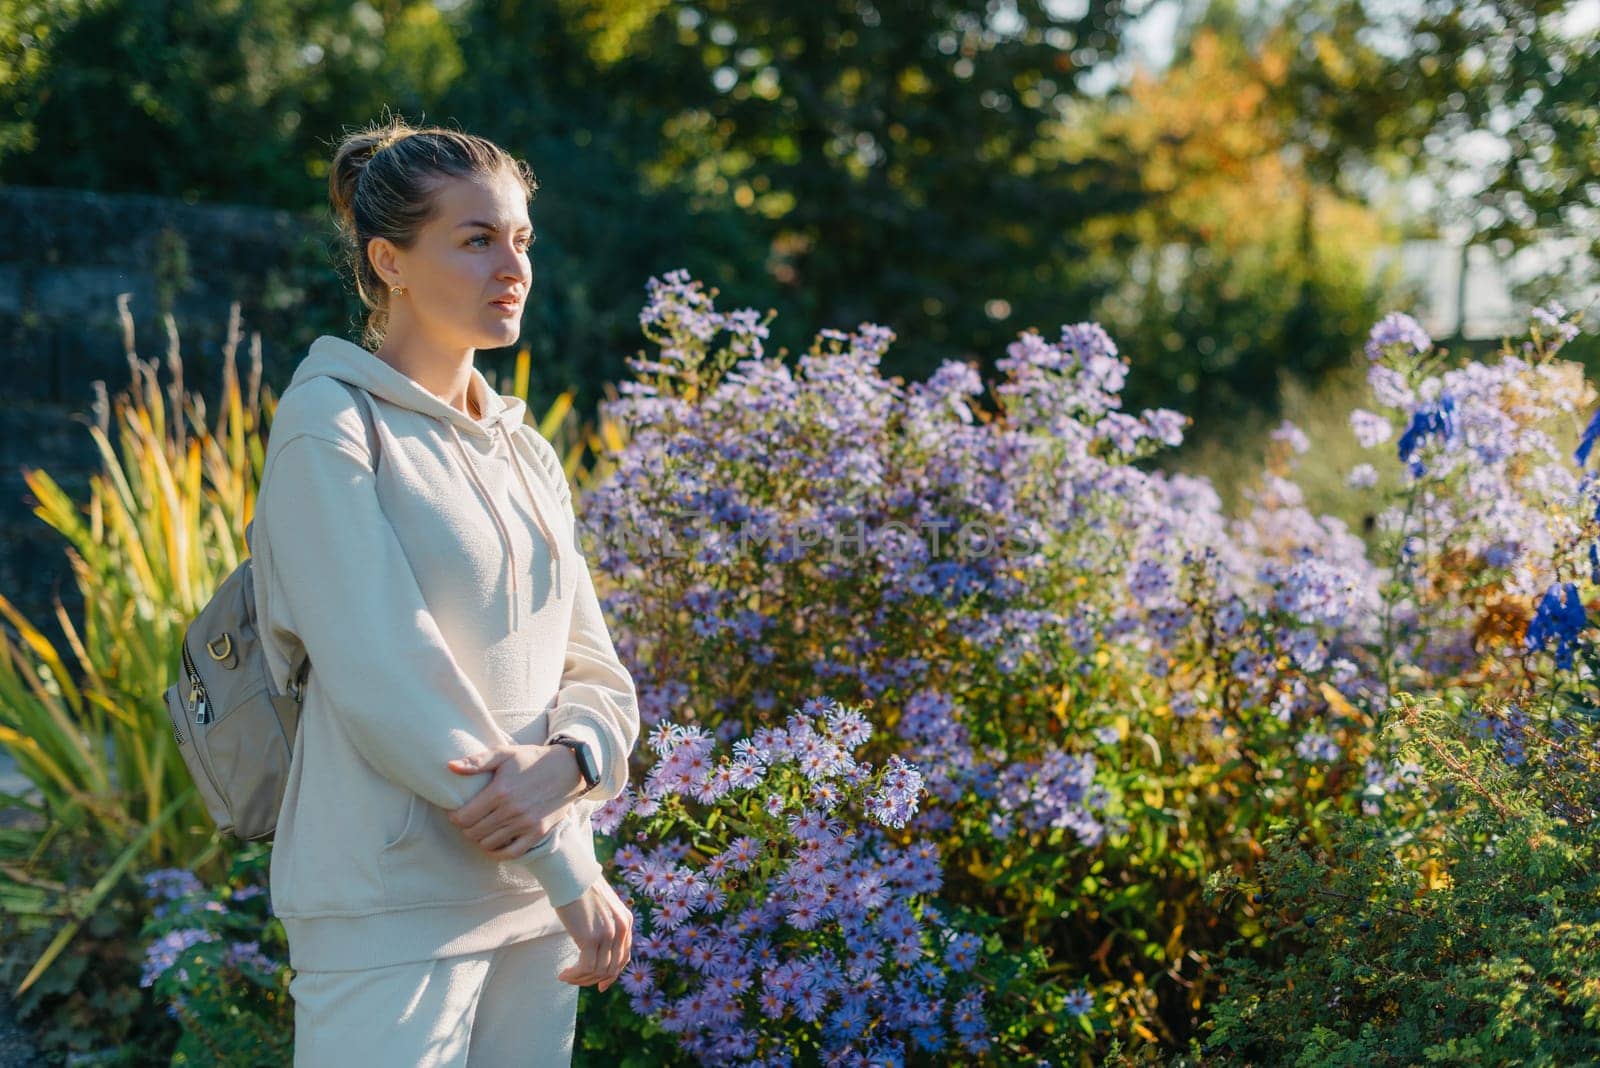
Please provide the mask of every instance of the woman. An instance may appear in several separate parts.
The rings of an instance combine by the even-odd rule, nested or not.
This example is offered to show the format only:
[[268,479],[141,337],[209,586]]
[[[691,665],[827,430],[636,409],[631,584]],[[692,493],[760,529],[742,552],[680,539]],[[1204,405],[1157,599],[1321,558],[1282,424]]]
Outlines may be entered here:
[[475,350],[514,344],[530,280],[528,203],[536,186],[525,167],[488,141],[455,131],[395,124],[346,138],[333,159],[329,195],[347,238],[373,350],[330,335],[316,339],[275,408],[256,511],[253,571],[257,613],[274,685],[282,692],[303,647],[311,666],[271,863],[271,901],[289,936],[298,1066],[544,1066],[570,1063],[579,985],[611,986],[630,957],[632,918],[596,864],[589,813],[622,790],[640,726],[634,684],[614,651],[577,538],[570,493],[556,452],[525,419],[522,400],[493,392],[473,363]]

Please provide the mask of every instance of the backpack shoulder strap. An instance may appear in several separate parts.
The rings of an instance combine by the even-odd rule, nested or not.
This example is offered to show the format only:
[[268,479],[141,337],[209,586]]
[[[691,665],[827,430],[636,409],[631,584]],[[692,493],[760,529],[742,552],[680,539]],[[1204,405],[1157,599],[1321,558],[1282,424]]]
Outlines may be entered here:
[[[340,379],[334,379],[355,401],[362,414],[362,424],[366,429],[366,448],[370,449],[373,460],[373,471],[378,470],[378,459],[380,452],[378,446],[378,415],[373,410],[371,399],[362,388]],[[298,662],[290,667],[290,693],[297,701],[305,691],[307,674],[310,670],[310,656],[303,647],[299,653]],[[254,557],[254,547],[250,543],[250,530],[257,522],[253,518],[245,525],[245,552]]]
[[[376,430],[376,417],[366,390],[340,379],[335,379],[355,400],[362,416],[367,441],[375,472],[380,458],[379,440]],[[246,551],[248,555],[253,555],[251,536],[254,519],[246,524],[245,533]]]
[[363,421],[367,436],[367,441],[375,472],[380,458],[379,440],[376,431],[376,415],[372,407],[370,397],[365,389],[340,379],[335,379],[352,395],[363,414]]

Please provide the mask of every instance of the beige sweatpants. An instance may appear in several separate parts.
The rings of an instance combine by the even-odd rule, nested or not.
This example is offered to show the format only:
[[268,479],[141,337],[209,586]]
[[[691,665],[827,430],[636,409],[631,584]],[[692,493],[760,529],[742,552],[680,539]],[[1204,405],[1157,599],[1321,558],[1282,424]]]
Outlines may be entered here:
[[580,957],[578,947],[566,931],[484,952],[357,971],[295,973],[289,988],[294,1001],[295,1035],[294,1068],[570,1068],[579,988],[555,977]]

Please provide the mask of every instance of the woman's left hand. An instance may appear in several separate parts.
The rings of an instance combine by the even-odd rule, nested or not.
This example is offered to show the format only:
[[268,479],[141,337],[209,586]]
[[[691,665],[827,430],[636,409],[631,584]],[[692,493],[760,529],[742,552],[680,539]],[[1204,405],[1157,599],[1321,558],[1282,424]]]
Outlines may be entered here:
[[449,769],[462,775],[492,772],[494,778],[466,804],[450,812],[450,820],[472,841],[496,860],[513,860],[525,854],[561,822],[571,802],[584,793],[584,783],[567,749],[551,745],[511,745],[447,762]]

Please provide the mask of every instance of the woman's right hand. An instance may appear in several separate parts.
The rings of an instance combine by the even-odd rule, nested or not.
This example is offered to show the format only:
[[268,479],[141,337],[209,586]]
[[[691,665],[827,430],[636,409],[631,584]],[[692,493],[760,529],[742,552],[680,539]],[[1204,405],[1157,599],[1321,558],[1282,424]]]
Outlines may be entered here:
[[598,990],[604,992],[614,983],[631,958],[633,915],[603,876],[596,878],[578,899],[554,910],[580,949],[580,959],[557,975],[560,980],[580,986],[598,983]]

